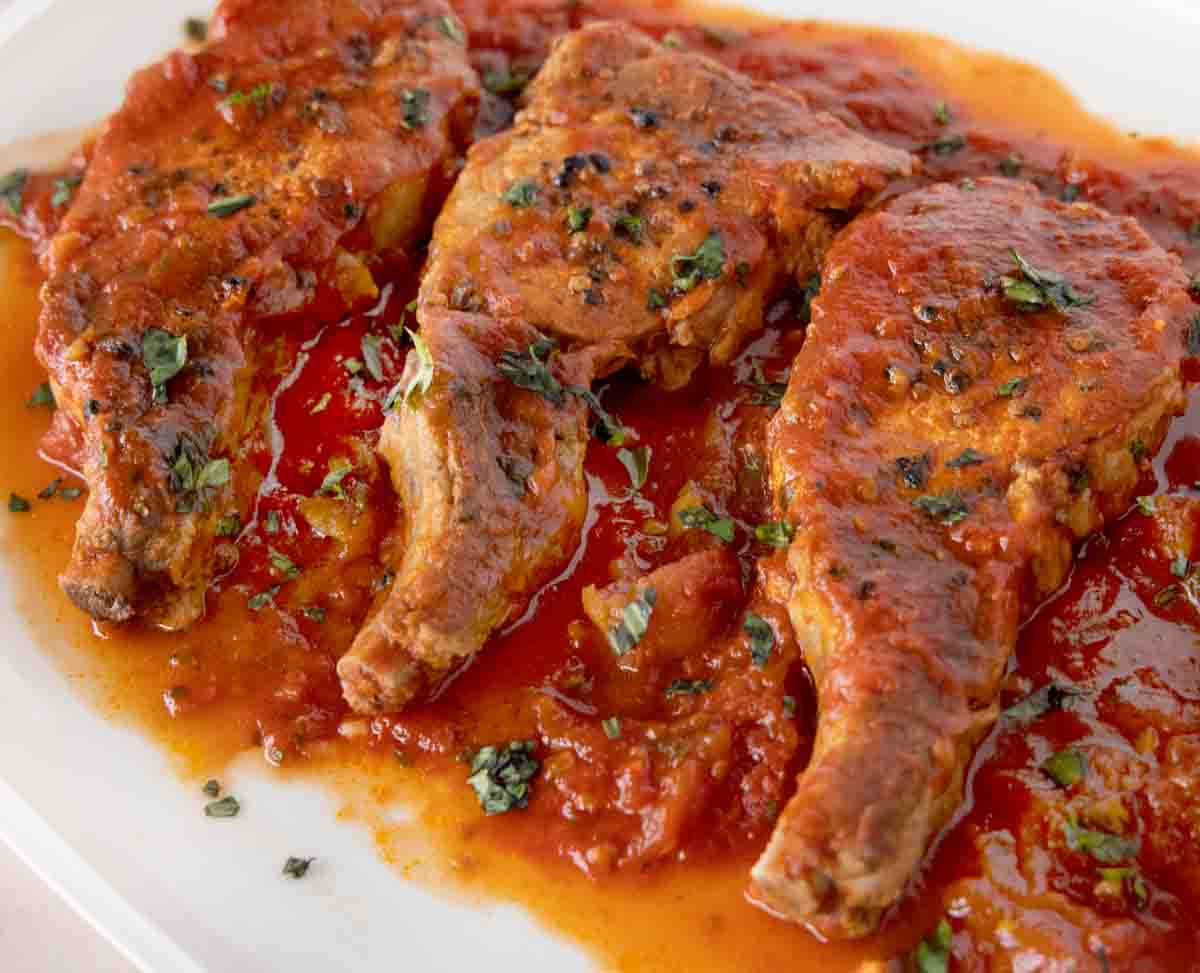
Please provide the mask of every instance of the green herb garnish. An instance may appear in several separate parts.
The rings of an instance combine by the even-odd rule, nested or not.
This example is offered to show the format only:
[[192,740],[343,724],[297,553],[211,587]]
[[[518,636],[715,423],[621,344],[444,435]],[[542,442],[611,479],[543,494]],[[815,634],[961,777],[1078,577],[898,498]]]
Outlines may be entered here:
[[602,720],[601,724],[607,738],[613,740],[620,738],[621,734],[621,728],[620,721],[618,717],[613,716]]
[[769,660],[775,644],[775,633],[770,624],[762,617],[752,612],[747,612],[742,626],[743,630],[750,638],[749,647],[752,661],[758,668],[763,668]]
[[958,456],[946,462],[946,467],[954,469],[959,469],[982,464],[989,458],[985,455],[969,447],[961,452]]
[[674,290],[680,294],[689,292],[704,280],[711,280],[719,278],[723,272],[726,256],[722,239],[718,233],[712,231],[692,255],[673,255],[671,262]]
[[177,336],[158,328],[150,328],[145,333],[142,343],[142,356],[144,365],[148,371],[154,402],[165,403],[167,399],[166,382],[180,372],[188,361],[188,348],[186,336]]
[[579,206],[568,206],[567,212],[566,223],[570,233],[576,233],[584,231],[589,224],[593,213],[592,207],[587,205]]
[[397,402],[402,401],[406,408],[418,408],[424,396],[430,389],[434,376],[434,362],[426,344],[419,334],[406,328],[405,332],[413,344],[413,349],[417,357],[418,366],[402,389],[399,384],[391,390],[382,408],[385,413],[393,410]]
[[257,203],[257,197],[253,194],[246,193],[233,196],[221,197],[210,202],[207,207],[207,214],[223,218],[230,216]]
[[384,381],[384,375],[380,348],[382,339],[379,335],[365,334],[361,342],[361,350],[364,363],[368,372],[375,381]]
[[640,243],[642,239],[643,222],[641,217],[624,210],[617,213],[613,221],[613,231],[616,236],[624,237],[634,244]]
[[511,70],[499,71],[495,70],[486,72],[483,79],[484,87],[493,94],[502,95],[520,93],[528,83],[531,76],[525,72],[515,72]]
[[1040,770],[1048,776],[1061,788],[1069,788],[1081,780],[1086,774],[1086,760],[1083,753],[1077,749],[1069,747],[1050,756],[1040,764]]
[[272,92],[272,83],[264,82],[257,85],[249,91],[235,90],[219,103],[224,107],[232,107],[244,104],[261,104]]
[[1026,378],[1018,377],[1009,380],[1000,385],[996,391],[997,397],[1004,398],[1009,398],[1024,391],[1027,382]]
[[1063,831],[1067,846],[1072,851],[1084,852],[1103,864],[1116,865],[1133,857],[1138,851],[1138,842],[1118,836],[1080,827],[1072,814],[1063,824]]
[[565,391],[560,383],[551,372],[543,358],[558,346],[552,338],[540,337],[529,345],[525,352],[507,351],[503,352],[497,367],[499,372],[517,387],[537,392],[554,404],[561,406],[565,401]]
[[400,95],[402,107],[402,116],[401,123],[405,129],[412,130],[423,128],[430,119],[429,106],[431,96],[428,90],[421,88],[403,90]]
[[952,943],[952,929],[947,919],[941,918],[935,927],[915,948],[910,955],[912,963],[918,973],[948,973],[950,954]]
[[231,794],[205,805],[204,812],[206,816],[216,818],[233,818],[240,812],[240,803]]
[[1136,498],[1136,505],[1139,512],[1143,515],[1153,517],[1157,512],[1155,496],[1143,495]]
[[302,574],[300,567],[287,556],[273,547],[268,549],[269,559],[273,570],[289,580],[294,580]]
[[281,873],[285,876],[294,879],[304,878],[315,858],[305,858],[289,856],[285,862]]
[[1078,293],[1066,280],[1063,275],[1056,272],[1036,268],[1026,261],[1015,248],[1010,248],[1009,253],[1017,267],[1018,275],[1005,275],[1000,278],[1001,290],[1005,298],[1022,311],[1037,311],[1048,307],[1060,313],[1065,313],[1068,309],[1090,305],[1096,302],[1096,296]]
[[632,650],[646,633],[657,599],[656,589],[649,587],[623,607],[620,621],[608,631],[608,640],[616,655],[621,656]]
[[242,526],[241,517],[236,513],[221,517],[216,526],[216,535],[219,537],[232,537],[236,536],[241,532]]
[[482,747],[473,757],[468,782],[475,791],[485,813],[489,815],[504,813],[516,808],[526,808],[530,794],[530,783],[540,770],[540,763],[533,755],[536,743],[528,741],[513,741],[502,747],[490,745]]
[[647,480],[651,451],[648,446],[640,446],[632,449],[623,448],[617,451],[617,459],[625,468],[629,476],[632,491],[637,492],[643,487]]
[[265,607],[273,601],[274,597],[280,590],[280,585],[273,585],[267,589],[252,596],[248,599],[247,604],[250,609],[257,612]]
[[665,691],[666,699],[681,695],[697,695],[711,690],[713,686],[712,680],[706,679],[695,680],[675,679],[670,683]]
[[53,410],[56,408],[56,404],[52,389],[49,382],[43,382],[35,389],[27,403],[28,407],[47,407]]
[[706,507],[701,506],[688,508],[681,510],[678,515],[681,523],[687,529],[701,529],[717,537],[726,543],[733,543],[735,536],[734,520],[727,518],[720,518]]
[[53,208],[58,209],[69,203],[73,196],[75,189],[82,183],[82,176],[68,176],[55,179],[54,183],[55,189],[50,201]]
[[346,497],[342,485],[342,481],[353,469],[352,463],[344,457],[339,456],[331,458],[328,464],[328,470],[318,490],[318,494],[342,498]]
[[177,494],[176,511],[183,513],[206,509],[208,501],[216,490],[230,482],[231,468],[227,458],[212,459],[203,444],[187,434],[181,433],[168,459],[171,489]]
[[461,25],[455,17],[448,15],[442,15],[437,18],[438,27],[445,36],[456,43],[461,45],[465,45],[467,41],[466,35]]
[[11,491],[8,503],[8,508],[10,512],[15,513],[29,512],[31,509],[31,505],[30,501],[19,495]]
[[948,526],[960,522],[967,516],[969,509],[964,499],[954,493],[948,493],[939,495],[924,495],[917,498],[912,502],[914,506],[921,510],[928,516]]
[[514,208],[520,209],[532,207],[536,202],[539,190],[537,185],[533,180],[525,179],[515,183],[502,194],[502,199]]
[[952,116],[948,105],[946,101],[942,100],[936,103],[933,115],[935,123],[939,125],[948,125],[952,119]]
[[786,522],[778,521],[757,525],[754,532],[756,538],[759,542],[775,548],[786,548],[794,536],[794,528]]
[[14,217],[20,217],[23,206],[23,192],[29,176],[29,170],[24,168],[16,168],[0,178],[0,201],[6,204]]

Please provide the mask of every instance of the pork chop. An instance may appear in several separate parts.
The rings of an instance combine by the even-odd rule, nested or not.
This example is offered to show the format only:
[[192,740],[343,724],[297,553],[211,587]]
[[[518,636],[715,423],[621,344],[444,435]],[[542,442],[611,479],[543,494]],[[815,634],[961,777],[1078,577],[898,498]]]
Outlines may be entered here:
[[1162,444],[1170,418],[1185,407],[1181,363],[1200,338],[1200,328],[1179,261],[1156,245],[1138,225],[1085,203],[1065,204],[1043,197],[1031,184],[987,179],[960,187],[939,185],[903,196],[846,229],[829,251],[806,342],[793,365],[786,397],[769,430],[771,478],[777,515],[791,523],[789,614],[817,686],[819,721],[813,756],[753,873],[752,897],[771,910],[836,938],[869,934],[902,894],[931,841],[962,799],[964,775],[975,746],[997,717],[997,693],[1022,620],[1067,576],[1075,542],[1128,509],[1142,469]]
[[258,324],[320,306],[340,311],[378,296],[372,269],[397,257],[427,230],[470,130],[478,93],[461,26],[443,0],[386,0],[368,6],[346,0],[317,0],[303,4],[224,0],[214,16],[206,49],[176,52],[133,77],[124,104],[104,126],[74,203],[45,254],[46,281],[36,353],[49,371],[61,421],[77,424],[83,446],[77,461],[91,488],[62,585],[77,605],[99,619],[124,620],[138,615],[172,629],[198,618],[213,567],[213,528],[231,502],[229,454],[241,437]]
[[[790,279],[808,280],[835,229],[896,176],[912,173],[911,156],[871,141],[782,87],[755,83],[703,56],[667,49],[623,24],[600,23],[562,37],[539,73],[511,130],[476,144],[436,225],[417,313],[430,355],[433,394],[408,399],[386,421],[380,449],[405,500],[410,544],[391,596],[339,664],[346,698],[361,713],[397,708],[474,654],[497,624],[519,611],[537,585],[555,572],[575,547],[585,509],[582,431],[589,383],[633,359],[647,376],[669,387],[682,386],[705,358],[726,362],[761,325],[764,301]],[[518,497],[499,471],[516,455],[547,471],[566,505],[542,492],[536,471]],[[539,394],[545,400],[534,423],[507,422],[505,436],[492,435],[505,405],[493,396],[532,403]],[[560,458],[534,438],[559,443]],[[497,539],[482,545],[478,529]]]

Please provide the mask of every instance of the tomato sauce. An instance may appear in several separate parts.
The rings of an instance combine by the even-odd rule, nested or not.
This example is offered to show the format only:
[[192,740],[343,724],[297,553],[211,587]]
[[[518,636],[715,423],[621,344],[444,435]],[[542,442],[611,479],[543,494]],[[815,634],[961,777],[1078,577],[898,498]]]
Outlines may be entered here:
[[[766,329],[729,368],[704,370],[688,388],[670,394],[619,374],[597,392],[650,455],[646,486],[635,492],[614,448],[593,441],[587,460],[590,504],[583,544],[571,563],[436,696],[396,717],[355,718],[343,703],[334,666],[397,563],[402,513],[374,451],[385,398],[403,370],[417,269],[391,280],[377,307],[338,322],[310,317],[272,328],[254,394],[255,430],[240,450],[236,486],[250,522],[230,525],[203,622],[180,634],[86,622],[62,598],[53,577],[66,559],[80,502],[61,496],[71,475],[35,459],[71,455],[48,409],[30,405],[39,274],[29,245],[0,230],[0,285],[6,297],[0,487],[32,501],[31,511],[10,513],[3,546],[26,580],[23,599],[48,644],[71,643],[62,658],[106,707],[163,740],[189,781],[215,775],[236,752],[257,747],[272,773],[320,773],[345,796],[346,814],[374,826],[381,854],[407,867],[414,825],[395,825],[385,810],[395,800],[416,807],[419,832],[433,838],[452,884],[518,900],[619,970],[905,969],[915,944],[946,916],[954,969],[1195,969],[1200,951],[1200,823],[1192,792],[1200,770],[1200,578],[1190,586],[1200,475],[1200,402],[1177,424],[1143,492],[1157,497],[1084,545],[1073,579],[1024,628],[1004,698],[1010,708],[975,757],[965,805],[936,845],[909,896],[875,938],[855,944],[825,944],[752,908],[741,898],[747,873],[809,752],[816,718],[813,691],[795,645],[779,646],[782,663],[709,694],[649,692],[647,674],[626,672],[582,613],[582,590],[720,543],[710,536],[670,536],[664,529],[680,491],[695,488],[732,520],[747,604],[766,614],[753,593],[758,562],[769,573],[772,554],[752,533],[767,516],[764,433],[773,393],[804,337],[804,294],[785,295],[769,311]],[[1200,157],[1163,139],[1129,137],[1086,115],[1056,82],[1035,69],[917,35],[810,23],[784,24],[744,14],[671,5],[460,1],[476,66],[492,90],[478,123],[481,135],[508,124],[516,89],[560,32],[601,16],[625,18],[670,43],[701,50],[750,75],[794,87],[856,128],[921,155],[925,172],[889,194],[932,182],[998,174],[1035,181],[1045,192],[1134,216],[1193,272],[1200,271]],[[541,766],[528,807],[485,818],[467,782],[469,757],[483,745],[533,739]],[[693,684],[745,667],[745,642],[735,630],[668,673]],[[57,172],[28,181],[21,230],[36,240],[54,229]],[[1109,866],[1065,839],[1070,827],[1089,827],[1136,843],[1136,854]],[[1084,780],[1061,788],[1039,766],[1067,746],[1085,754]],[[1048,705],[1010,707],[1040,690]],[[61,475],[55,496],[35,496]]]

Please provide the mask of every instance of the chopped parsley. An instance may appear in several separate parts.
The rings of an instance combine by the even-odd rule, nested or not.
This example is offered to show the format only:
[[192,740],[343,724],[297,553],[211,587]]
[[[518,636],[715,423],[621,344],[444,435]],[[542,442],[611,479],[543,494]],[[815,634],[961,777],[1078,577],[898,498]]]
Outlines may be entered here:
[[997,388],[996,393],[997,397],[1004,398],[1010,398],[1023,392],[1028,380],[1022,377],[1018,377],[1006,381]]
[[727,518],[721,518],[704,506],[685,508],[679,512],[679,518],[682,525],[687,529],[699,529],[704,530],[726,543],[733,543],[735,536],[734,520]]
[[282,875],[294,879],[301,879],[306,875],[316,858],[306,858],[289,856],[286,860],[281,872]]
[[689,292],[703,281],[718,279],[723,272],[726,256],[722,238],[717,232],[711,232],[692,255],[674,255],[671,260],[674,291],[681,294]]
[[367,370],[373,379],[380,382],[384,380],[384,375],[380,348],[382,339],[379,335],[365,334],[362,339],[361,344],[362,357]]
[[35,389],[27,403],[28,407],[47,407],[53,410],[56,406],[55,400],[52,389],[49,382],[43,382]]
[[294,580],[302,574],[300,567],[286,555],[272,547],[268,549],[269,559],[272,569],[288,580]]
[[1137,841],[1106,833],[1087,829],[1079,826],[1073,814],[1063,822],[1063,832],[1067,847],[1072,851],[1083,852],[1105,865],[1116,865],[1135,856],[1138,850]]
[[54,497],[58,491],[63,481],[63,477],[58,477],[53,479],[50,483],[37,494],[38,499],[44,500],[48,500]]
[[342,481],[353,469],[353,465],[346,457],[336,456],[329,460],[327,472],[318,490],[318,494],[340,498],[345,498],[344,490],[341,485]]
[[536,202],[539,190],[537,185],[533,180],[525,179],[517,182],[510,186],[502,195],[502,199],[515,209],[531,208]]
[[947,461],[946,466],[953,469],[959,469],[982,464],[989,458],[985,455],[972,448],[968,447],[961,452],[958,456]]
[[998,164],[998,168],[1001,174],[1009,178],[1016,178],[1020,176],[1024,167],[1024,162],[1022,158],[1018,156],[1010,154]]
[[437,18],[438,27],[443,34],[449,39],[460,45],[465,45],[467,41],[466,35],[461,25],[455,17],[448,15],[443,15]]
[[8,507],[9,511],[13,513],[19,513],[28,512],[32,509],[30,501],[14,492],[10,492]]
[[593,212],[592,207],[587,205],[579,206],[568,206],[567,212],[566,223],[570,233],[576,233],[583,232],[589,225]]
[[1129,866],[1097,869],[1103,881],[1128,887],[1133,896],[1135,905],[1139,909],[1144,908],[1149,900],[1149,890],[1144,880],[1136,868]]
[[712,680],[706,679],[695,680],[675,679],[670,683],[665,691],[666,699],[682,695],[698,695],[711,690],[713,686]]
[[667,299],[663,293],[657,288],[653,287],[649,287],[647,291],[647,309],[652,311],[659,310],[667,306]]
[[237,816],[240,811],[240,804],[234,796],[227,795],[205,805],[204,812],[206,816],[214,818],[231,818]]
[[621,615],[621,620],[609,630],[608,640],[616,655],[621,656],[632,650],[646,633],[657,599],[657,593],[653,587],[649,587],[623,607]]
[[631,449],[622,447],[617,453],[617,459],[626,470],[629,476],[632,491],[637,492],[643,487],[647,480],[651,451],[648,446],[641,446]]
[[540,337],[523,352],[509,351],[503,352],[497,367],[500,373],[518,387],[539,393],[553,404],[561,406],[565,401],[565,390],[549,369],[544,358],[558,346],[552,338]]
[[1050,756],[1039,765],[1039,769],[1054,781],[1056,785],[1064,789],[1069,788],[1083,779],[1087,772],[1086,759],[1081,751],[1071,746]]
[[778,521],[761,524],[755,527],[755,537],[759,542],[775,548],[786,548],[794,536],[794,528],[785,521]]
[[929,151],[940,157],[948,157],[966,148],[967,142],[964,136],[960,134],[952,134],[940,137],[932,142],[920,147],[919,151]]
[[241,532],[242,526],[241,517],[236,513],[221,517],[216,526],[216,535],[219,537],[235,537]]
[[208,501],[216,490],[230,482],[231,470],[228,458],[211,459],[205,445],[185,433],[181,433],[168,459],[171,489],[177,494],[175,511],[183,513],[206,509]]
[[51,197],[50,203],[53,208],[58,209],[69,203],[73,196],[75,189],[82,183],[82,177],[76,175],[57,178],[54,183],[55,190]]
[[431,94],[427,89],[418,88],[403,90],[400,95],[402,110],[401,124],[405,129],[412,130],[423,128],[430,119],[429,106]]
[[148,372],[152,390],[153,400],[158,403],[167,403],[167,394],[166,383],[183,369],[188,359],[188,346],[186,336],[177,336],[158,328],[149,328],[142,339],[142,355],[143,363]]
[[947,493],[938,495],[924,495],[917,498],[913,501],[913,506],[921,510],[929,517],[938,521],[947,526],[955,524],[965,519],[969,511],[967,504],[961,497],[954,493]]
[[936,124],[944,126],[949,124],[952,119],[952,114],[946,101],[940,99],[935,106],[933,116]]
[[752,400],[754,404],[778,410],[787,391],[787,381],[769,381],[764,377],[760,362],[753,362],[752,380],[748,383],[754,390]]
[[750,637],[749,645],[751,658],[755,666],[763,669],[769,660],[775,644],[775,633],[770,624],[762,617],[752,612],[747,612],[741,629]]
[[311,416],[321,413],[327,408],[331,401],[332,396],[327,390],[309,410]]
[[418,408],[424,396],[432,385],[434,374],[434,362],[426,344],[421,336],[417,333],[405,328],[405,332],[413,344],[413,349],[417,357],[418,366],[402,389],[399,384],[390,392],[383,406],[383,412],[391,412],[401,400],[406,408]]
[[639,244],[642,240],[643,226],[643,221],[641,217],[628,211],[622,210],[615,215],[613,222],[613,235],[624,238],[635,244]]
[[219,103],[221,107],[232,107],[244,104],[260,104],[272,93],[272,83],[264,82],[257,85],[249,91],[236,90],[232,92]]
[[256,612],[261,610],[273,601],[274,597],[280,590],[280,586],[274,585],[267,589],[252,596],[248,599],[247,604],[251,610]]
[[952,942],[952,929],[947,919],[942,918],[931,932],[915,947],[910,955],[911,962],[917,973],[948,973]]
[[280,528],[280,521],[279,512],[273,509],[267,512],[265,528],[267,533],[273,535],[278,533]]
[[1136,498],[1136,505],[1139,512],[1143,515],[1153,517],[1157,512],[1155,496],[1143,495]]
[[530,783],[540,770],[540,763],[533,755],[535,744],[532,740],[513,741],[502,747],[491,745],[485,746],[475,753],[470,766],[471,771],[468,782],[477,794],[482,809],[489,815],[504,813],[516,808],[526,808],[530,794]]
[[254,194],[246,193],[232,196],[220,197],[210,202],[207,207],[207,214],[223,218],[228,217],[257,203],[257,198]]
[[319,606],[306,606],[302,608],[302,614],[309,620],[322,625],[326,620],[327,614],[325,609]]
[[20,217],[23,206],[23,192],[29,176],[29,170],[24,168],[16,168],[0,178],[0,202],[6,204],[11,214],[15,217]]
[[1054,683],[1048,683],[1004,711],[1003,716],[1008,719],[1024,722],[1034,720],[1048,713],[1058,711],[1064,708],[1070,699],[1081,694],[1077,691],[1059,686]]
[[597,419],[596,434],[601,441],[610,446],[620,446],[624,444],[627,435],[626,430],[618,420],[604,409],[598,398],[591,390],[581,386],[568,386],[567,391],[585,401]]
[[621,737],[621,727],[619,718],[615,716],[601,720],[601,724],[607,738],[613,741]]
[[515,72],[509,69],[504,71],[496,70],[486,72],[483,79],[484,87],[493,94],[500,95],[515,94],[521,92],[530,80],[530,75],[526,72]]
[[1015,248],[1010,248],[1009,252],[1017,268],[1017,275],[1005,275],[1000,278],[1002,295],[1020,311],[1037,311],[1048,307],[1060,313],[1065,313],[1068,309],[1090,305],[1096,302],[1095,296],[1078,293],[1058,272],[1036,268],[1023,258]]

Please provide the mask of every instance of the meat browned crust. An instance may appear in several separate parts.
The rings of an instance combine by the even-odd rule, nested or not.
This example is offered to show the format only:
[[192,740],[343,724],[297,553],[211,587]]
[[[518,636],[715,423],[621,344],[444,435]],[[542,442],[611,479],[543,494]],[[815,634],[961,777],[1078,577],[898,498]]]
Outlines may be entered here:
[[1087,204],[1066,205],[1043,197],[1033,185],[982,179],[972,189],[941,185],[909,194],[851,225],[831,247],[806,343],[795,361],[784,403],[770,426],[771,476],[777,512],[792,524],[790,616],[817,686],[819,721],[813,756],[753,873],[752,896],[767,908],[834,937],[867,935],[902,894],[931,841],[962,799],[964,774],[976,744],[997,717],[997,692],[1023,618],[1067,576],[1074,542],[1127,510],[1142,466],[1161,445],[1170,418],[1185,406],[1181,367],[1194,310],[1179,261],[1154,244],[1138,225]]
[[[501,440],[491,429],[502,419],[490,397],[514,395],[495,368],[502,351],[522,355],[538,333],[558,342],[554,367],[570,371],[579,355],[592,364],[571,381],[583,387],[632,356],[644,373],[669,387],[683,385],[704,357],[726,362],[761,324],[764,301],[790,279],[807,280],[839,221],[915,164],[908,154],[870,141],[781,87],[756,83],[700,55],[669,50],[622,24],[600,23],[562,37],[531,86],[512,130],[476,143],[436,225],[417,315],[435,364],[434,394],[389,416],[380,446],[411,517],[409,552],[386,605],[340,664],[346,696],[357,711],[374,712],[404,704],[421,684],[479,650],[490,631],[568,557],[576,544],[586,495],[582,467],[584,410],[578,396],[541,406],[543,419],[507,425],[507,451],[530,457],[542,449],[531,436],[554,432],[562,457],[549,466],[570,509],[558,510],[559,499],[533,492],[517,502],[499,470]],[[497,539],[467,538],[446,513],[462,508]],[[456,406],[446,398],[456,388],[467,398]],[[521,392],[516,400],[534,403],[538,393]],[[492,360],[476,359],[485,346]]]
[[[448,185],[479,96],[458,22],[442,0],[387,0],[369,5],[334,0],[300,3],[225,0],[214,15],[208,47],[196,52],[178,51],[134,76],[124,103],[103,129],[74,203],[43,258],[47,272],[37,352],[50,374],[57,402],[83,433],[78,464],[91,488],[62,585],[78,606],[99,618],[123,620],[140,615],[167,627],[181,627],[198,617],[213,566],[213,527],[232,502],[228,459],[243,433],[248,381],[255,367],[255,325],[312,308],[344,309],[377,296],[371,262],[397,258],[423,233]],[[165,376],[186,347],[186,365],[156,384],[146,363],[166,360]]]

